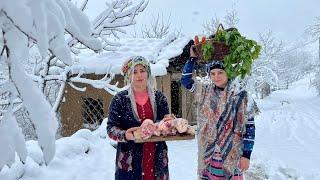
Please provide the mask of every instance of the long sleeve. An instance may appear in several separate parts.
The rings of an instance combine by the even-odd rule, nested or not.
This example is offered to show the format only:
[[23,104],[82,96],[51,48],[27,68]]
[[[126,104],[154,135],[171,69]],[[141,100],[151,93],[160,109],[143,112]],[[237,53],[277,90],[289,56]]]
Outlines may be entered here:
[[192,57],[186,62],[186,63],[183,69],[183,70],[181,78],[181,83],[184,87],[188,89],[192,92],[194,92],[195,88],[194,81],[192,78],[192,73],[194,69],[195,63],[197,59],[198,58]]
[[165,115],[170,113],[168,104],[166,96],[161,92],[159,91],[158,90],[156,94],[157,108],[157,117],[156,121],[161,121]]
[[247,158],[250,159],[251,153],[253,149],[255,137],[255,129],[254,118],[250,118],[245,125],[246,130],[244,135],[243,133],[243,152],[242,156]]
[[107,124],[107,132],[109,137],[114,140],[120,142],[126,142],[125,135],[125,130],[124,130],[120,128],[120,124],[123,113],[121,113],[121,109],[120,105],[121,105],[120,99],[117,95],[115,96],[114,96],[111,102],[109,109],[109,114]]

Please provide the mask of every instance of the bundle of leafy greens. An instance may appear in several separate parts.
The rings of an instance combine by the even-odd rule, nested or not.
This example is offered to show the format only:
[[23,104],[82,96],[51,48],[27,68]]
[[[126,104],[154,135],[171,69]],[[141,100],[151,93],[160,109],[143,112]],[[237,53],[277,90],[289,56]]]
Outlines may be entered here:
[[[242,79],[243,78],[250,73],[253,61],[257,59],[260,54],[261,47],[256,41],[247,39],[246,37],[242,36],[236,28],[232,28],[230,31],[220,30],[214,35],[213,40],[215,42],[222,42],[229,46],[229,53],[223,58],[226,73],[231,80],[240,75]],[[214,52],[214,48],[209,40],[208,42],[202,45],[203,54],[203,58],[206,60],[210,60]]]

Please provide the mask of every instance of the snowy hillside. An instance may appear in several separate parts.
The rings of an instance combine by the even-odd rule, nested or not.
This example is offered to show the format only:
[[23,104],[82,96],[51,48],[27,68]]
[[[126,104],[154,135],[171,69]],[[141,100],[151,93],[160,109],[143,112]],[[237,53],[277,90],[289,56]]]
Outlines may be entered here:
[[300,179],[311,180],[320,179],[319,167],[320,157],[320,135],[319,131],[320,127],[320,97],[316,97],[316,90],[310,87],[310,77],[307,78],[292,84],[288,90],[276,91],[264,100],[259,100],[258,104],[262,112],[256,122],[257,129],[256,134],[256,142],[254,150],[253,159],[255,163],[263,164],[268,171],[267,174],[274,174],[271,179],[285,179],[285,177],[292,176],[292,179]]
[[[320,134],[318,131],[320,128],[320,97],[317,97],[314,89],[310,87],[309,77],[295,83],[288,89],[275,92],[269,97],[263,100],[257,100],[261,113],[256,120],[256,142],[249,171],[246,175],[247,179],[260,179],[283,180],[287,179],[314,180],[320,179],[319,167],[320,157]],[[27,145],[29,156],[25,165],[23,165],[17,160],[11,168],[5,167],[0,173],[0,180],[7,180],[15,179],[26,180],[85,180],[89,179],[94,180],[109,180],[113,179],[115,156],[115,149],[111,146],[108,137],[106,139],[105,120],[103,124],[95,133],[88,130],[80,130],[71,137],[62,138],[56,141],[57,150],[56,155],[50,164],[46,167],[42,158],[42,154],[37,142],[28,140]],[[196,140],[184,141],[168,142],[169,150],[169,167],[171,179],[175,180],[177,179],[192,180],[196,179],[197,155],[197,149]]]

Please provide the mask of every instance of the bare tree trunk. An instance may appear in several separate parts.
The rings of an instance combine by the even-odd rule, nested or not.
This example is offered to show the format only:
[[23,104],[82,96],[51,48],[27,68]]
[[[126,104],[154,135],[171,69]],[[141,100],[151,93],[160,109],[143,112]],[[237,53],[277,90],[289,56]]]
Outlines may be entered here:
[[54,104],[53,107],[54,112],[55,112],[57,113],[60,107],[63,97],[65,89],[66,82],[62,82],[60,87],[58,95]]
[[320,36],[318,42],[319,40],[319,45],[318,43],[319,47],[319,51],[318,54],[319,52],[319,56],[318,59],[319,57],[319,62],[318,63],[320,67]]
[[46,83],[47,85],[47,80],[45,80],[45,78],[48,74],[49,72],[50,64],[51,60],[55,58],[55,55],[51,55],[48,59],[47,62],[45,62],[44,66],[41,72],[40,71],[40,76],[42,79],[42,83],[40,85],[41,88],[43,93],[45,93]]

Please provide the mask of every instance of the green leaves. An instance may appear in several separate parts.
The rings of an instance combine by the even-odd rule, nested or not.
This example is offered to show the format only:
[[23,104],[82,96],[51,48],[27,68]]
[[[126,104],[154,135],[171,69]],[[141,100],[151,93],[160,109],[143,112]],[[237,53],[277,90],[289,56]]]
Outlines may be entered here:
[[242,79],[243,78],[244,78],[246,74],[250,73],[253,61],[259,57],[261,49],[261,47],[256,41],[247,39],[238,32],[238,30],[234,29],[231,31],[218,31],[214,37],[214,41],[223,42],[224,42],[229,46],[230,50],[230,54],[224,57],[224,60],[225,70],[227,73],[229,78],[232,79],[240,75]]
[[210,58],[211,60],[213,48],[211,44],[209,43],[207,43],[202,45],[203,52],[203,56],[204,60],[208,61]]

